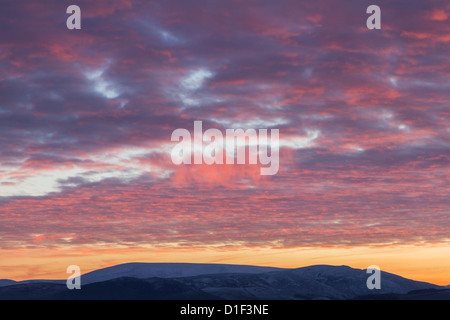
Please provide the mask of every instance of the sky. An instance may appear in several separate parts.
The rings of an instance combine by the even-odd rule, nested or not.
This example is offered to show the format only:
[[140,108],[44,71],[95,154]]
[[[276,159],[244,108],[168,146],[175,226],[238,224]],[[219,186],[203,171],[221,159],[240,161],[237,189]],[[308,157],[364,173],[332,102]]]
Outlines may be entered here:
[[[0,5],[0,278],[19,280],[34,278],[66,278],[67,265],[79,265],[83,272],[124,262],[192,262],[249,264],[294,267],[316,264],[343,264],[366,269],[370,264],[412,279],[450,285],[450,63],[450,3],[444,0],[354,1],[245,0],[93,1],[3,1]],[[278,129],[280,135],[279,172],[270,176],[261,176],[259,164],[208,164],[176,165],[171,161],[171,134],[178,127],[193,131],[194,121],[202,121],[204,128]],[[375,3],[381,7],[381,30],[368,30],[366,7]],[[81,7],[81,30],[68,30],[66,8],[73,3]]]

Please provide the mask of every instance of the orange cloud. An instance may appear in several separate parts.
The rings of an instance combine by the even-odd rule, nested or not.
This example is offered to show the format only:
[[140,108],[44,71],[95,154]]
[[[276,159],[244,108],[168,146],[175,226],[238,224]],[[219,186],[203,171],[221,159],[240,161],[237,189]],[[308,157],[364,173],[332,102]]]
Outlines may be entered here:
[[436,10],[434,10],[430,15],[430,19],[434,21],[444,21],[448,19],[448,15],[447,14],[444,10],[438,9]]

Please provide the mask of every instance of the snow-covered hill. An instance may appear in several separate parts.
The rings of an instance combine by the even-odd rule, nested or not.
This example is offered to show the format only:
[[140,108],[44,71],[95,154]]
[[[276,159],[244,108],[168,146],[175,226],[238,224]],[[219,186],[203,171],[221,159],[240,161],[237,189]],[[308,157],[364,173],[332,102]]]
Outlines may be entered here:
[[[381,290],[368,290],[366,283],[369,276],[365,269],[357,269],[345,266],[318,265],[293,269],[238,265],[175,263],[127,263],[93,271],[83,275],[81,279],[82,290],[68,290],[65,285],[65,280],[33,280],[18,282],[4,280],[0,282],[10,285],[0,287],[0,299],[163,299],[190,299],[212,299],[245,300],[260,299],[268,300],[281,299],[285,300],[304,299],[351,299],[372,297],[377,294],[385,298],[395,295],[401,299],[438,293],[441,298],[445,298],[447,293],[444,288],[431,284],[407,279],[391,273],[381,271]],[[412,291],[418,292],[413,296],[407,294]]]
[[207,275],[177,279],[187,285],[224,299],[351,299],[359,296],[392,293],[404,294],[414,290],[419,290],[439,287],[435,285],[408,279],[385,272],[381,272],[381,290],[371,290],[367,288],[366,283],[369,276],[365,270],[356,269],[345,266],[316,265],[308,267],[256,274],[227,274]]
[[144,279],[153,277],[166,278],[185,277],[202,275],[207,274],[232,273],[259,273],[284,270],[280,268],[255,266],[242,265],[220,264],[174,263],[126,263],[93,271],[82,275],[82,283],[85,284],[108,280],[120,277],[132,277],[140,279]]

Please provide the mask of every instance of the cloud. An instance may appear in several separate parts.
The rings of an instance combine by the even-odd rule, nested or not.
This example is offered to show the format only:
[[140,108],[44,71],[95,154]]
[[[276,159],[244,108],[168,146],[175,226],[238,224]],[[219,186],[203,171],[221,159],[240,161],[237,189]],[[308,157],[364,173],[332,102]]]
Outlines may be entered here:
[[448,19],[448,16],[445,10],[440,9],[437,9],[433,10],[430,16],[431,20],[438,21],[444,21]]
[[[448,206],[449,122],[448,13],[449,6],[439,1],[403,1],[382,4],[382,29],[375,32],[365,29],[365,10],[370,2],[320,0],[313,3],[286,0],[268,3],[225,1],[194,4],[183,1],[150,2],[146,1],[80,1],[83,19],[82,30],[73,32],[65,29],[65,4],[58,1],[19,3],[5,0],[0,15],[0,205],[2,248],[108,244],[130,246],[173,244],[181,246],[200,245],[339,246],[448,241]],[[280,129],[280,170],[276,176],[261,177],[258,166],[174,166],[170,159],[171,133],[178,128],[192,128],[194,120],[202,120],[206,128]]]

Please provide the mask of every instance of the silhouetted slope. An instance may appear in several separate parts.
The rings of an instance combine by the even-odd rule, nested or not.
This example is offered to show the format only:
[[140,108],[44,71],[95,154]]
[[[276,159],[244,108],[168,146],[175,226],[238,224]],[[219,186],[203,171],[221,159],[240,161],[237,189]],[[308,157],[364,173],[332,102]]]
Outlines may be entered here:
[[12,280],[6,279],[0,279],[0,287],[7,286],[11,285],[18,284],[17,282]]
[[62,293],[68,290],[66,286],[61,284],[48,283],[42,282],[44,283],[31,283],[19,284],[8,286],[0,287],[0,300],[42,300],[53,299],[54,296]]
[[425,289],[423,290],[414,290],[405,294],[399,294],[395,293],[375,295],[368,295],[355,297],[354,300],[450,300],[450,289]]
[[121,277],[119,278],[90,284],[83,286],[81,290],[67,290],[57,294],[52,298],[62,300],[74,299],[93,300],[188,300],[213,300],[218,298],[212,295],[190,287],[173,279],[152,278],[145,280],[127,277]]
[[187,286],[175,280],[169,279],[153,278],[145,280],[127,277],[120,277],[120,278],[84,285],[81,290],[74,289],[70,291],[65,285],[49,283],[35,283],[10,286],[0,288],[0,299],[5,300],[183,300],[187,299],[192,300],[214,300],[219,298],[212,295]]

